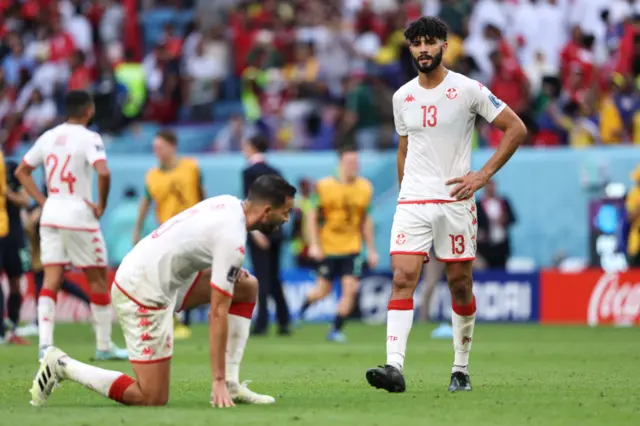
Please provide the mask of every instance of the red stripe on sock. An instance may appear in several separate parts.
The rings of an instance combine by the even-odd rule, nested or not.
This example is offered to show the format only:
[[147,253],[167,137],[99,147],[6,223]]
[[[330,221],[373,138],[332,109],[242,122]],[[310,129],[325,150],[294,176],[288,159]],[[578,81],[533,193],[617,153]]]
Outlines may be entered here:
[[93,293],[90,299],[92,304],[103,306],[107,306],[111,303],[110,296],[108,293]]
[[230,305],[228,313],[232,315],[240,316],[248,319],[252,318],[253,313],[256,303],[254,302],[237,302]]
[[135,383],[135,379],[123,374],[114,381],[109,390],[108,397],[113,400],[119,403],[123,403],[123,397],[125,392],[128,387]]
[[39,297],[48,297],[52,299],[55,303],[57,300],[57,292],[54,291],[49,289],[43,288],[40,292]]
[[413,310],[414,308],[414,303],[413,299],[398,299],[394,300],[390,300],[388,306],[388,310]]
[[472,300],[469,304],[465,305],[457,305],[454,300],[453,302],[452,300],[452,308],[454,312],[460,316],[470,316],[475,314],[476,312],[476,300],[475,295]]

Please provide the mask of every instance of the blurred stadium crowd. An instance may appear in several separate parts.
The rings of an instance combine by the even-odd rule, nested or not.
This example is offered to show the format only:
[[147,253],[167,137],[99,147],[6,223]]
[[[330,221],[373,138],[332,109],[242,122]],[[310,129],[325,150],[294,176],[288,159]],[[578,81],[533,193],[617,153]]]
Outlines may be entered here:
[[[6,153],[12,153],[21,143],[30,141],[62,118],[61,99],[66,89],[88,88],[95,94],[97,106],[96,126],[103,133],[116,135],[134,123],[151,121],[166,124],[216,123],[215,132],[205,150],[237,151],[246,137],[258,131],[269,136],[273,149],[330,149],[341,143],[364,149],[393,148],[396,138],[392,122],[391,97],[395,89],[415,75],[411,58],[404,46],[403,31],[407,23],[423,14],[438,15],[450,26],[449,46],[443,61],[452,69],[478,79],[520,114],[530,130],[527,143],[536,146],[611,144],[640,142],[640,0],[270,0],[256,1],[224,0],[1,0],[0,5],[0,119],[2,123],[0,138]],[[500,132],[479,122],[476,146],[496,146]]]

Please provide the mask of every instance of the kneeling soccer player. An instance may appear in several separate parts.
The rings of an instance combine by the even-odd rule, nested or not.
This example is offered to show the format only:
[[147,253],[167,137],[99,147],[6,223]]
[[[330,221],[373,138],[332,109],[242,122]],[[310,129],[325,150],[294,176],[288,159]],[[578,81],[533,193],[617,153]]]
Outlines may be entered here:
[[217,407],[231,407],[235,402],[274,403],[273,397],[253,393],[238,381],[238,369],[249,332],[250,320],[257,293],[257,281],[241,269],[244,260],[247,231],[256,229],[268,234],[288,220],[296,190],[281,177],[266,174],[255,181],[246,200],[242,201],[232,196],[213,197],[203,201],[166,222],[138,244],[122,261],[111,290],[112,300],[125,336],[129,356],[136,378],[85,364],[73,359],[58,348],[52,347],[47,350],[31,389],[31,405],[44,405],[57,383],[63,380],[75,381],[122,404],[154,406],[167,404],[169,395],[170,360],[173,348],[173,313],[176,308],[191,308],[210,300],[210,358],[213,377],[211,404]]

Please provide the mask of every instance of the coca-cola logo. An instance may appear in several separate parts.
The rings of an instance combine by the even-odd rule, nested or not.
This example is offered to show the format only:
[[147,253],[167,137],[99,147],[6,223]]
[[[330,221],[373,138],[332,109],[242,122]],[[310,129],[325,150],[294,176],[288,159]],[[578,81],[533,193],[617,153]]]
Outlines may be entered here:
[[596,285],[591,295],[588,308],[587,320],[589,325],[593,326],[603,323],[612,323],[618,325],[631,325],[640,321],[640,283],[620,282],[620,274],[616,273],[609,273],[602,276]]

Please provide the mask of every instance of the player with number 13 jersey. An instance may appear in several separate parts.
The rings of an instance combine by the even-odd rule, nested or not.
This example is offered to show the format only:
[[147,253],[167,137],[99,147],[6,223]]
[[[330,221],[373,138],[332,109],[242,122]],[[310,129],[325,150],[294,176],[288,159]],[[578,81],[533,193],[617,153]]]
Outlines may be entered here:
[[[400,193],[391,231],[390,252],[392,258],[393,284],[387,319],[387,360],[384,366],[367,370],[366,377],[371,386],[393,392],[405,392],[404,366],[406,347],[413,319],[413,297],[423,265],[433,244],[435,255],[444,265],[452,299],[452,322],[454,346],[454,358],[449,391],[471,391],[468,363],[475,321],[476,305],[472,289],[472,263],[475,257],[477,221],[474,194],[502,167],[515,151],[526,134],[524,125],[514,112],[480,83],[445,68],[441,61],[447,48],[447,27],[439,18],[423,17],[409,25],[404,34],[419,75],[399,89],[393,96],[394,121],[399,140],[397,164]],[[499,147],[482,169],[471,172],[472,137],[477,114],[505,132]]]

